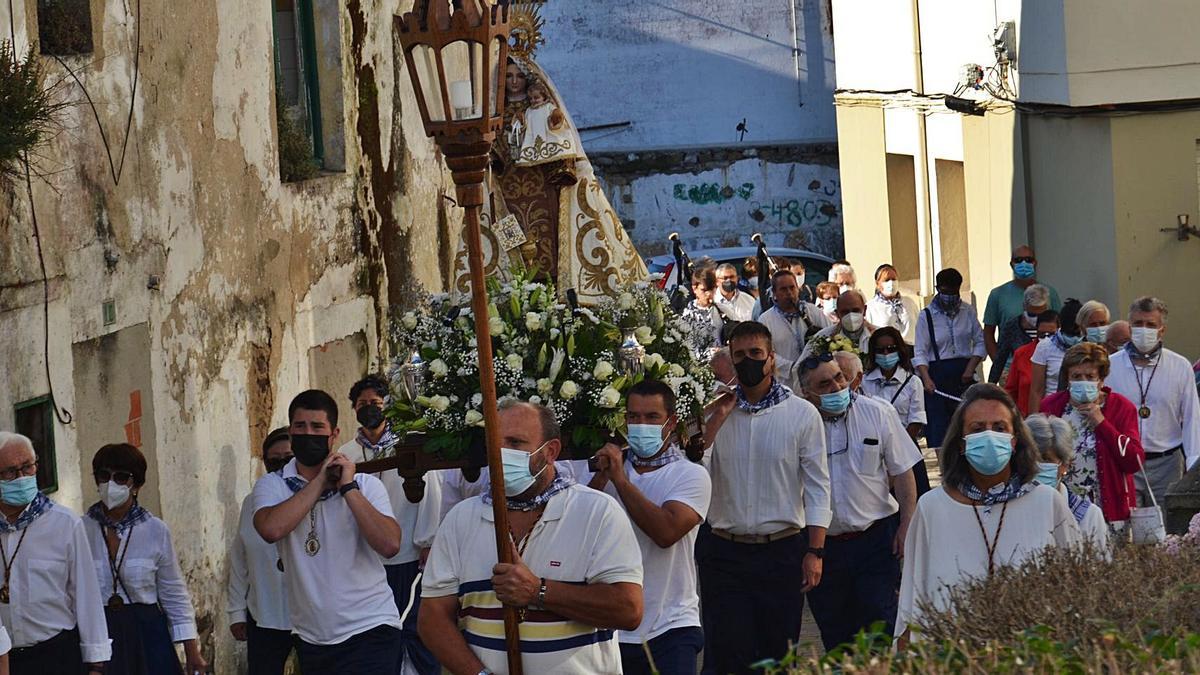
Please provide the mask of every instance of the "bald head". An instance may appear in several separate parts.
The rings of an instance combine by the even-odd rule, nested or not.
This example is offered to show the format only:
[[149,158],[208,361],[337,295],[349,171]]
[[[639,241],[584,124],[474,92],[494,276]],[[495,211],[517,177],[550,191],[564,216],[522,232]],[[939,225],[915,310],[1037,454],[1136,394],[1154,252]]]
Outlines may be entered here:
[[865,314],[866,303],[863,294],[857,290],[849,290],[840,294],[837,300],[836,311],[837,315],[841,317],[851,313]]
[[1033,249],[1027,245],[1020,245],[1015,248],[1012,253],[1012,258],[1025,257],[1034,257],[1035,255]]
[[1131,327],[1129,322],[1125,320],[1118,320],[1109,325],[1106,335],[1106,349],[1111,354],[1115,353],[1124,347],[1131,339]]

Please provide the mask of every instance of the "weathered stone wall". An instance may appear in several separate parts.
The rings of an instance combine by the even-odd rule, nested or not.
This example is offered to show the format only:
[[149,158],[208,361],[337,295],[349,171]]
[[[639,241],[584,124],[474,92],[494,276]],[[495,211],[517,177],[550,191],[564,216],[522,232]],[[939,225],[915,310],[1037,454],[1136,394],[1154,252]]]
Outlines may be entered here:
[[[452,186],[431,143],[425,139],[404,66],[396,61],[391,16],[410,7],[405,0],[314,0],[327,154],[342,154],[345,168],[302,183],[279,183],[272,57],[272,3],[229,0],[187,3],[91,0],[95,53],[64,60],[77,75],[61,91],[74,104],[63,118],[63,131],[40,154],[31,204],[21,183],[2,188],[0,199],[0,428],[12,428],[14,403],[48,393],[45,353],[58,404],[76,417],[55,427],[59,489],[53,499],[79,511],[93,501],[90,460],[98,446],[139,434],[155,477],[144,498],[169,524],[200,620],[205,653],[219,673],[236,672],[240,654],[229,636],[224,604],[227,551],[241,501],[259,474],[258,447],[267,431],[286,422],[286,403],[301,389],[322,384],[342,386],[386,358],[385,323],[389,305],[411,306],[415,288],[443,289],[459,227],[442,196]],[[0,25],[24,48],[37,34],[34,0],[0,5]],[[34,238],[35,211],[48,279],[49,345],[43,350],[43,283]],[[62,64],[43,58],[52,81],[67,76]],[[105,326],[101,306],[114,301],[117,321]],[[343,437],[355,425],[343,418]]]

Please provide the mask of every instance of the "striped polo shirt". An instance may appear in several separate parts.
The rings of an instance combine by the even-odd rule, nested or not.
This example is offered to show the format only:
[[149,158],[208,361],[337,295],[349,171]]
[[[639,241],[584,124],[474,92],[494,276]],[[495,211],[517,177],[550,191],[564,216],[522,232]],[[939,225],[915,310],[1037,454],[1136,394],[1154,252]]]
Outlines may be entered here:
[[[531,535],[522,558],[536,576],[563,582],[585,584],[643,583],[640,551],[628,517],[612,497],[577,484],[552,497]],[[477,496],[457,504],[448,514],[439,529],[422,580],[422,597],[459,597],[459,626],[468,645],[488,668],[497,673],[507,673],[502,606],[491,587],[492,569],[497,561],[491,508]],[[521,646],[526,673],[621,673],[620,653],[613,630],[590,626],[548,611],[528,610],[520,629]]]

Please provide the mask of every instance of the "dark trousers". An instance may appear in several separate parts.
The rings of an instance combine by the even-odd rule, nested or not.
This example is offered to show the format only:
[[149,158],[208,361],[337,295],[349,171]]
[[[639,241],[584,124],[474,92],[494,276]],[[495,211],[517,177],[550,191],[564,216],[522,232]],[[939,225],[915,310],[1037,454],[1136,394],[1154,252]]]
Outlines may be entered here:
[[810,608],[820,630],[824,647],[827,651],[852,640],[858,632],[880,621],[885,623],[886,635],[892,635],[897,612],[901,567],[899,559],[892,553],[892,544],[898,528],[898,515],[878,522],[857,538],[840,541],[831,537],[826,538],[822,579],[819,585],[808,593]]
[[[925,402],[927,415],[926,434],[927,443],[930,448],[940,448],[950,420],[959,404],[936,393],[925,392]],[[935,383],[937,390],[960,398],[969,385],[962,382],[962,375],[969,361],[966,357],[934,361],[928,364],[929,375]]]
[[73,629],[62,632],[42,642],[29,647],[12,649],[9,654],[9,666],[11,675],[80,675],[84,672],[80,646],[79,630]]
[[422,643],[417,631],[417,619],[420,606],[420,588],[418,583],[414,593],[413,586],[420,572],[420,565],[417,560],[410,563],[385,566],[388,583],[393,592],[398,610],[402,616],[411,599],[412,606],[403,624],[400,637],[401,649],[395,672],[399,673],[404,660],[408,660],[414,669],[422,675],[438,675],[442,672],[440,666],[432,654]]
[[105,670],[106,675],[176,675],[182,672],[164,612],[157,604],[127,604],[116,607],[105,607],[105,613],[109,635],[112,642],[112,657]]
[[[692,626],[672,629],[648,641],[645,646],[640,643],[620,643],[622,667],[624,675],[695,675],[697,671],[698,657],[704,645],[704,634],[700,627]],[[648,646],[653,662],[653,670],[645,651]]]
[[394,672],[399,659],[400,645],[400,631],[393,626],[381,625],[358,634],[340,643],[332,645],[317,645],[308,643],[301,639],[297,639],[297,651],[301,668],[305,675],[377,675]]
[[296,645],[297,639],[291,631],[258,627],[252,616],[247,616],[247,644],[248,672],[254,675],[282,675],[289,656]]
[[723,675],[752,672],[749,665],[767,658],[779,659],[785,655],[789,642],[798,641],[802,620],[804,600],[803,560],[807,547],[807,539],[804,533],[771,543],[759,544],[734,543],[717,537],[706,527],[699,532],[696,550],[705,638],[704,671]]

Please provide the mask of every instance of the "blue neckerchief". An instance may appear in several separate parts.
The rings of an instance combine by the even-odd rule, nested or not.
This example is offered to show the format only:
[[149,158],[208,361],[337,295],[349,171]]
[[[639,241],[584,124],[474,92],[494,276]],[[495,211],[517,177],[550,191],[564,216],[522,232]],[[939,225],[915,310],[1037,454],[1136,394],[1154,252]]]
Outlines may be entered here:
[[1136,358],[1153,362],[1161,353],[1164,344],[1160,341],[1153,351],[1147,354],[1143,354],[1139,351],[1137,349],[1131,341],[1125,344],[1124,348],[1131,358]]
[[755,413],[783,402],[792,395],[792,391],[778,382],[773,380],[771,388],[765,396],[758,403],[750,403],[745,396],[742,386],[738,385],[735,389],[736,397],[736,406],[743,411],[750,413]]
[[[532,511],[545,505],[553,496],[575,484],[575,480],[571,477],[558,473],[550,485],[541,493],[528,500],[520,500],[510,497],[505,499],[508,510],[525,511]],[[492,501],[490,489],[483,491],[481,497],[484,504],[491,505]]]
[[1019,476],[1013,475],[1008,482],[993,486],[985,495],[973,482],[967,481],[962,483],[958,486],[959,492],[972,501],[988,506],[1006,502],[1024,495],[1032,489],[1032,484],[1022,484]]
[[[1052,338],[1054,343],[1061,351],[1065,352],[1075,345],[1068,344],[1062,336],[1061,331],[1052,334]],[[1080,344],[1082,340],[1080,342],[1075,344]]]
[[105,527],[112,528],[121,533],[132,528],[133,526],[149,519],[151,515],[147,510],[135,502],[123,518],[117,522],[113,522],[105,513],[101,502],[96,502],[88,510],[86,515]]
[[1086,515],[1092,502],[1085,497],[1080,496],[1068,490],[1067,495],[1068,505],[1078,523],[1081,523]]
[[[293,493],[297,493],[307,485],[307,481],[297,476],[285,476],[284,479],[286,484]],[[322,491],[318,501],[324,501],[332,497],[338,493],[337,487]],[[355,481],[357,484],[357,477]]]
[[628,453],[629,461],[636,467],[661,467],[684,458],[683,454],[677,444],[672,444],[667,450],[655,457],[643,459],[631,452]]
[[382,454],[396,445],[401,439],[391,430],[390,422],[386,424],[385,429],[378,442],[376,443],[371,442],[367,437],[364,430],[360,428],[355,441],[364,449],[364,454],[368,460],[378,459]]
[[903,306],[903,298],[899,294],[894,298],[889,298],[885,296],[877,289],[875,295],[876,299],[889,305],[893,313],[897,314],[901,313]]
[[52,502],[43,494],[39,491],[31,502],[19,516],[15,524],[10,524],[6,518],[0,517],[0,533],[8,533],[23,530],[44,513],[50,509]]

